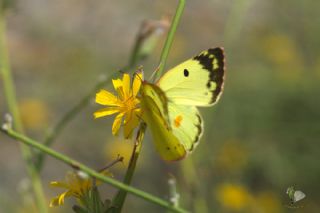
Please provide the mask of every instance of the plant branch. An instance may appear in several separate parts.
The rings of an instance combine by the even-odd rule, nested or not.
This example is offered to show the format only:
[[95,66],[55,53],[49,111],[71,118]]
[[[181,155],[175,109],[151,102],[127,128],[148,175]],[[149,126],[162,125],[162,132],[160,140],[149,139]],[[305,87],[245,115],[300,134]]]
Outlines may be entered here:
[[[9,59],[7,50],[6,45],[6,38],[5,34],[6,28],[5,11],[0,8],[0,69],[0,73],[2,74],[3,80],[4,92],[9,111],[12,115],[14,123],[14,127],[23,133],[23,126],[20,117],[16,98],[16,94],[14,85],[11,73]],[[23,158],[26,163],[26,167],[28,174],[30,177],[35,197],[36,204],[40,212],[47,212],[47,206],[40,179],[39,175],[32,161],[32,154],[30,148],[26,146],[22,145],[21,150]]]
[[153,82],[154,81],[159,78],[162,74],[164,70],[165,66],[169,53],[171,47],[173,42],[174,37],[176,30],[181,18],[182,14],[184,10],[186,0],[179,0],[178,6],[169,31],[168,34],[167,38],[165,42],[164,49],[163,47],[162,51],[159,64],[159,69],[154,76]]
[[[146,129],[146,124],[142,122],[139,127],[135,141],[134,146],[129,164],[128,168],[125,175],[123,183],[130,185],[132,180],[133,175],[136,167],[137,161],[139,157],[142,146],[142,144]],[[127,192],[126,190],[119,190],[113,201],[112,205],[114,208],[112,212],[115,213],[120,213],[122,209],[124,202],[126,198]]]
[[1,130],[5,133],[10,137],[19,141],[25,144],[41,151],[69,165],[74,168],[78,169],[86,173],[90,176],[115,187],[120,189],[125,190],[129,193],[148,201],[163,207],[171,210],[174,212],[186,213],[187,211],[181,208],[175,207],[169,202],[148,193],[125,184],[109,177],[103,175],[98,172],[71,158],[52,149],[32,139],[9,128],[7,129],[2,128]]

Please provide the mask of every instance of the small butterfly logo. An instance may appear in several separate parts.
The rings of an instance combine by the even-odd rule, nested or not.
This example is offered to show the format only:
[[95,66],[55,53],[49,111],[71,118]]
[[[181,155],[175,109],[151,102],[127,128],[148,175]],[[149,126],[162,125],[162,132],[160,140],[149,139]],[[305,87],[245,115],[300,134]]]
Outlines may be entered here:
[[305,198],[306,196],[307,195],[303,192],[299,190],[295,190],[294,186],[291,186],[290,188],[289,186],[286,192],[286,193],[288,196],[291,202],[290,205],[285,205],[289,208],[300,208],[304,206],[296,206],[295,203]]

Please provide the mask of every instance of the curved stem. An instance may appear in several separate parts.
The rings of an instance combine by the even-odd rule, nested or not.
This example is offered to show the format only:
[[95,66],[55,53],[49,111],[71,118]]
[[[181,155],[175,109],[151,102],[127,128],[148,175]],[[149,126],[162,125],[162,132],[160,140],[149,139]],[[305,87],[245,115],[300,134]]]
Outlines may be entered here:
[[78,169],[86,173],[90,176],[96,178],[96,179],[111,185],[115,187],[126,191],[130,193],[146,200],[153,203],[171,210],[174,212],[186,213],[187,211],[181,208],[175,207],[169,202],[148,193],[141,190],[135,188],[111,178],[103,175],[98,172],[71,158],[52,149],[32,139],[9,128],[10,129],[0,129],[9,136],[25,144],[41,151],[69,165],[74,168]]
[[[129,164],[128,168],[125,175],[123,183],[130,185],[132,180],[133,175],[136,167],[137,161],[139,157],[142,146],[142,144],[146,129],[146,124],[142,122],[140,125],[135,141],[134,146]],[[114,208],[112,212],[113,213],[120,213],[122,209],[124,202],[126,198],[127,192],[126,190],[120,190],[115,197],[112,204]]]
[[169,31],[168,34],[165,44],[162,50],[161,56],[160,58],[159,69],[154,76],[153,82],[154,81],[159,78],[162,74],[164,70],[165,66],[169,53],[171,47],[173,42],[174,37],[176,30],[181,18],[182,14],[184,10],[186,0],[179,0],[178,6]]
[[[0,68],[0,72],[3,78],[4,91],[9,110],[12,115],[14,123],[15,128],[22,132],[23,132],[23,126],[21,121],[17,104],[16,95],[15,89],[11,74],[10,67],[9,59],[6,46],[6,41],[5,32],[6,28],[5,17],[4,11],[0,9]],[[39,212],[47,212],[47,206],[40,179],[39,175],[32,161],[32,154],[30,148],[22,144],[21,149],[23,158],[26,163],[26,168],[31,180],[36,202]]]

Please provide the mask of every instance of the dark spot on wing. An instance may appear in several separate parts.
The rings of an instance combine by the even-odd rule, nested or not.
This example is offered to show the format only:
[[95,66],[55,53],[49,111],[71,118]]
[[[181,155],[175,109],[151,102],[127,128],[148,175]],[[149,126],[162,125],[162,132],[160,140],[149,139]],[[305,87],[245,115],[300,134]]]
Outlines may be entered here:
[[186,69],[184,69],[184,76],[187,77],[189,76],[189,71]]

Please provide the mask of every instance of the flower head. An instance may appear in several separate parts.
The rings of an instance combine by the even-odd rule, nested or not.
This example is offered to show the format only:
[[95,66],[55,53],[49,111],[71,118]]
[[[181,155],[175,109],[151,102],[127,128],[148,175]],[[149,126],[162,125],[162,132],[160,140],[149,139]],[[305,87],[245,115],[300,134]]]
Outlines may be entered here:
[[247,189],[244,186],[236,184],[226,183],[224,183],[218,187],[216,192],[217,198],[220,204],[224,207],[231,210],[237,211],[244,210],[250,203],[252,199],[251,195]]
[[[57,187],[66,189],[66,191],[51,200],[50,205],[50,207],[59,206],[64,204],[64,199],[67,197],[73,197],[77,199],[81,204],[83,202],[82,201],[93,187],[94,186],[93,179],[88,176],[87,174],[80,171],[76,172],[68,172],[65,178],[65,182],[61,181],[53,181],[49,184],[53,187]],[[112,174],[106,170],[101,173],[108,176],[112,176]],[[98,186],[100,183],[98,180],[96,183]]]
[[141,110],[138,106],[140,102],[137,96],[141,85],[142,78],[142,73],[140,72],[134,76],[132,83],[132,88],[131,85],[130,78],[129,74],[124,74],[122,79],[117,79],[112,81],[114,87],[118,94],[118,97],[109,92],[105,90],[100,90],[96,95],[96,103],[106,106],[105,108],[99,110],[94,113],[94,117],[97,118],[114,114],[118,113],[113,123],[112,128],[112,132],[115,136],[119,131],[122,121],[123,121],[124,134],[125,138],[131,137],[133,130],[138,126]]
[[85,196],[85,194],[89,192],[93,185],[92,179],[85,175],[80,175],[82,174],[74,172],[70,172],[66,174],[65,182],[55,181],[53,181],[49,184],[53,187],[58,187],[62,188],[67,189],[66,191],[51,200],[50,205],[50,207],[59,206],[64,204],[64,200],[66,197],[70,197],[72,196],[80,200]]

